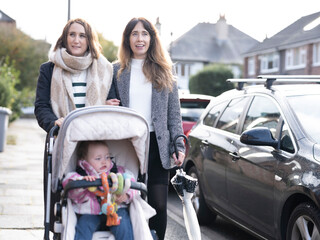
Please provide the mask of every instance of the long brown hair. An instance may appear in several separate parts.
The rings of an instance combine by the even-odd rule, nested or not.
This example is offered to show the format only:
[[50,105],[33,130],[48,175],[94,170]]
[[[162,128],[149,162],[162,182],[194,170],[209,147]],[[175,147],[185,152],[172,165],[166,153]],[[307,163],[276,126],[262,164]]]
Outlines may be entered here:
[[122,36],[122,40],[119,51],[118,56],[120,64],[120,69],[118,73],[118,77],[122,73],[125,68],[130,68],[130,64],[133,53],[130,47],[130,36],[134,28],[138,22],[141,22],[150,35],[150,44],[145,61],[143,67],[143,72],[148,80],[154,84],[157,89],[166,89],[172,90],[173,85],[173,81],[175,81],[175,77],[172,72],[173,69],[172,62],[167,51],[163,47],[159,37],[158,32],[152,23],[143,17],[131,19],[126,26]]
[[84,27],[88,43],[88,49],[91,53],[92,57],[98,59],[100,55],[102,48],[99,42],[97,33],[96,32],[90,25],[90,24],[83,19],[79,18],[75,18],[77,19],[73,19],[69,20],[65,26],[61,35],[57,41],[53,51],[55,51],[59,48],[67,48],[67,38],[70,27],[73,23],[77,23],[83,26]]

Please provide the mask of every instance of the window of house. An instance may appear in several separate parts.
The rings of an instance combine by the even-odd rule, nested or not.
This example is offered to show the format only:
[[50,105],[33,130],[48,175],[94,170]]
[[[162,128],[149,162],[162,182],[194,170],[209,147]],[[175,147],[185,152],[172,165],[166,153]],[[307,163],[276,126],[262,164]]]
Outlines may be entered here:
[[179,64],[177,64],[176,67],[176,72],[178,76],[184,77],[188,77],[190,74],[190,66],[189,64],[181,63]]
[[185,64],[181,64],[181,75],[180,73],[181,76],[185,76]]
[[313,65],[316,66],[320,66],[320,43],[317,43],[313,44]]
[[267,54],[260,56],[261,63],[260,67],[261,71],[261,73],[266,73],[279,71],[279,54],[277,53],[269,53],[271,54]]
[[306,61],[307,53],[305,45],[304,47],[293,48],[289,49],[286,50],[286,63],[285,65],[287,70],[300,68],[304,68],[306,65]]
[[255,59],[254,57],[250,57],[249,59],[248,57],[248,75],[254,75],[255,73]]

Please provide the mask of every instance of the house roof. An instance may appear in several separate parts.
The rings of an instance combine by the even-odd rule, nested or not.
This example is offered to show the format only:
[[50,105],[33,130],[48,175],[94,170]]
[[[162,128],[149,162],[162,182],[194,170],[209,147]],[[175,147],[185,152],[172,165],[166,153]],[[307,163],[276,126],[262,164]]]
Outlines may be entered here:
[[248,55],[259,52],[267,51],[276,48],[280,49],[284,49],[297,44],[311,41],[316,39],[320,40],[320,21],[317,26],[309,30],[303,30],[307,25],[320,18],[320,12],[318,12],[313,14],[302,17],[281,31],[270,38],[266,39],[261,43],[252,48],[244,54]]
[[211,62],[228,63],[237,63],[242,64],[243,60],[241,54],[245,52],[253,46],[259,43],[259,42],[231,25],[227,24],[227,36],[223,39],[219,39],[216,24],[206,23],[199,23],[194,27],[172,43],[169,50],[172,60],[189,61]]
[[15,22],[15,20],[10,17],[2,11],[0,9],[0,22]]

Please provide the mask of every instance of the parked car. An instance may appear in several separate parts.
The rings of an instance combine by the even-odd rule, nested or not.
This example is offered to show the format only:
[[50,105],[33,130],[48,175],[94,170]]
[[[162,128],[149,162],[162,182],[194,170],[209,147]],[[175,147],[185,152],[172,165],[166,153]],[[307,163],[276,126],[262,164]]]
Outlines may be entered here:
[[[189,135],[190,149],[184,164],[184,170],[190,175],[198,179],[199,184],[192,200],[197,213],[199,224],[208,224],[215,220],[217,214],[224,216],[254,235],[263,239],[297,240],[302,239],[320,239],[320,83],[320,76],[261,76],[253,80],[239,79],[229,80],[239,84],[237,89],[227,91],[216,98],[207,108]],[[249,83],[256,85],[242,86]],[[266,84],[260,86],[261,81]]]
[[200,94],[179,94],[181,109],[182,121],[184,134],[187,135],[188,133],[195,124],[207,106],[214,97],[212,96]]

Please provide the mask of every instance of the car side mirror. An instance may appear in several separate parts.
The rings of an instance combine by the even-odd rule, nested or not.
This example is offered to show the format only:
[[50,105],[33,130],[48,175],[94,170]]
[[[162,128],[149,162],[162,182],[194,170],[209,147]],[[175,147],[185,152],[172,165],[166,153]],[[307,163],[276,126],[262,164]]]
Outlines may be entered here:
[[251,145],[262,146],[270,146],[276,149],[278,148],[278,140],[274,139],[271,132],[268,128],[264,127],[257,127],[252,129],[244,131],[241,135],[240,137],[240,141],[245,144]]

